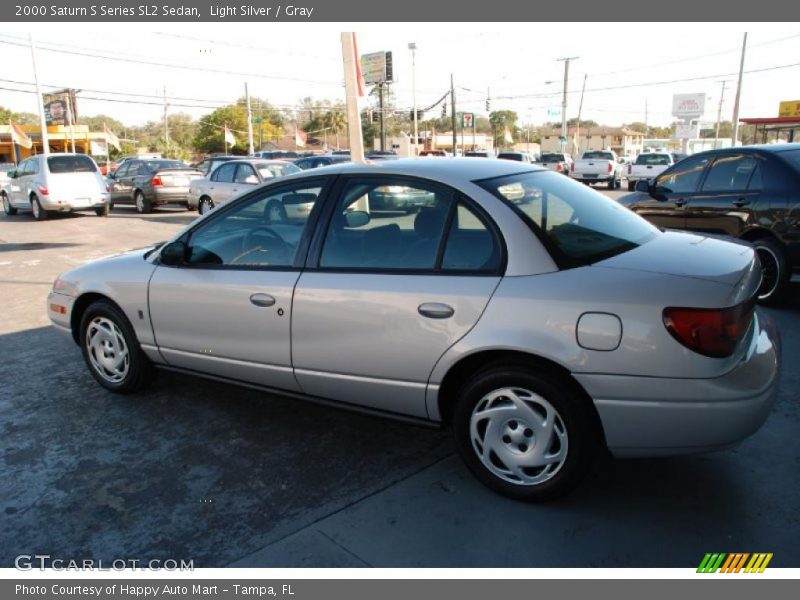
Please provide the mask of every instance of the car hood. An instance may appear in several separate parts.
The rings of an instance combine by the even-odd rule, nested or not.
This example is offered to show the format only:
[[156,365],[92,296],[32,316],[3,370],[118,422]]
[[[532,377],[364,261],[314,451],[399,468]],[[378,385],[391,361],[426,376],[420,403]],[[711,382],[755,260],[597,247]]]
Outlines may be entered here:
[[668,231],[660,234],[650,241],[632,250],[597,263],[593,266],[605,268],[634,270],[701,279],[729,286],[747,284],[751,288],[753,283],[757,286],[760,281],[760,273],[753,248],[743,243],[728,241],[711,237],[681,232]]

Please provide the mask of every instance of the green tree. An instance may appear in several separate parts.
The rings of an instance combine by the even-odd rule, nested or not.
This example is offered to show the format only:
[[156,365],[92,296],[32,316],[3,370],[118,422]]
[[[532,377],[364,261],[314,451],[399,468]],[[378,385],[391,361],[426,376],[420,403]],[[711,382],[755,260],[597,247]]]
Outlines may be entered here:
[[[231,131],[236,140],[236,144],[232,147],[228,146],[228,151],[234,154],[246,154],[248,149],[247,138],[248,125],[246,103],[239,102],[216,109],[211,113],[200,118],[193,141],[194,148],[203,153],[220,152],[225,150],[224,132],[225,126]],[[265,116],[264,121],[259,125],[259,129],[263,131],[263,137],[267,140],[276,139],[283,134],[282,129],[276,125]]]
[[339,136],[347,129],[347,119],[343,109],[334,109],[325,113],[322,120],[324,128],[328,131],[326,132],[335,136],[337,150],[340,146]]
[[518,114],[514,111],[508,110],[492,111],[489,116],[489,121],[492,127],[493,135],[494,147],[505,147],[506,144],[504,136],[505,130],[507,127],[513,134],[516,128],[516,124],[518,119]]

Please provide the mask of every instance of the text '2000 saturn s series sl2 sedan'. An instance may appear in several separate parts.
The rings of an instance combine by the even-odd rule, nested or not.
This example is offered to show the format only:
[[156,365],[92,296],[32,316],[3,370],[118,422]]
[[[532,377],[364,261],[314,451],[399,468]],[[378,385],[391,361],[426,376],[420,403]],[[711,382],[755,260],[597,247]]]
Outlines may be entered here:
[[[256,188],[192,223],[169,243],[83,265],[57,278],[47,306],[53,323],[79,345],[94,379],[111,391],[126,393],[143,387],[154,365],[381,414],[451,427],[459,453],[477,478],[502,494],[525,500],[545,500],[571,490],[604,447],[617,456],[649,456],[699,452],[729,446],[758,430],[770,412],[779,372],[778,333],[754,307],[762,271],[752,247],[692,234],[661,231],[627,209],[566,177],[529,164],[475,159],[409,160],[332,166],[292,175]],[[425,199],[412,212],[392,210],[392,203],[372,201],[393,189]],[[310,211],[274,210],[275,202],[289,207],[310,202]]]

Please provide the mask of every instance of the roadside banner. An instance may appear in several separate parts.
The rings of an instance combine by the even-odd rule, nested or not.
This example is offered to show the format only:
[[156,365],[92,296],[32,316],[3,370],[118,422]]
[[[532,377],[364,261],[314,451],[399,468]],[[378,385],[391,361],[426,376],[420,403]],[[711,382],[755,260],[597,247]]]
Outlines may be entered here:
[[110,130],[104,123],[103,127],[106,140],[108,144],[114,147],[118,150],[120,150],[120,141],[117,135]]
[[9,120],[10,132],[12,141],[16,144],[29,150],[32,147],[33,143],[31,139],[24,131],[20,126],[15,124]]

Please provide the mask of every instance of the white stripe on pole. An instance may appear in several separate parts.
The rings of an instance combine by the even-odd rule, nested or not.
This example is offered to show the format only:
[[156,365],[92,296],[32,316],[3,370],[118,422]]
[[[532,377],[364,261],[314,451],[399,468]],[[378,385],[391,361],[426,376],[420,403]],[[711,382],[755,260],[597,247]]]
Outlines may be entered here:
[[44,110],[43,99],[39,83],[36,62],[36,49],[32,35],[32,33],[29,33],[29,37],[34,79],[37,97],[37,105],[39,112],[41,133],[42,149],[42,153],[45,155],[49,154],[49,140],[45,116]]
[[343,32],[341,36],[343,63],[346,98],[346,112],[348,120],[350,155],[352,162],[361,163],[365,162],[362,132],[358,103],[358,95],[356,75],[356,60],[353,33]]

